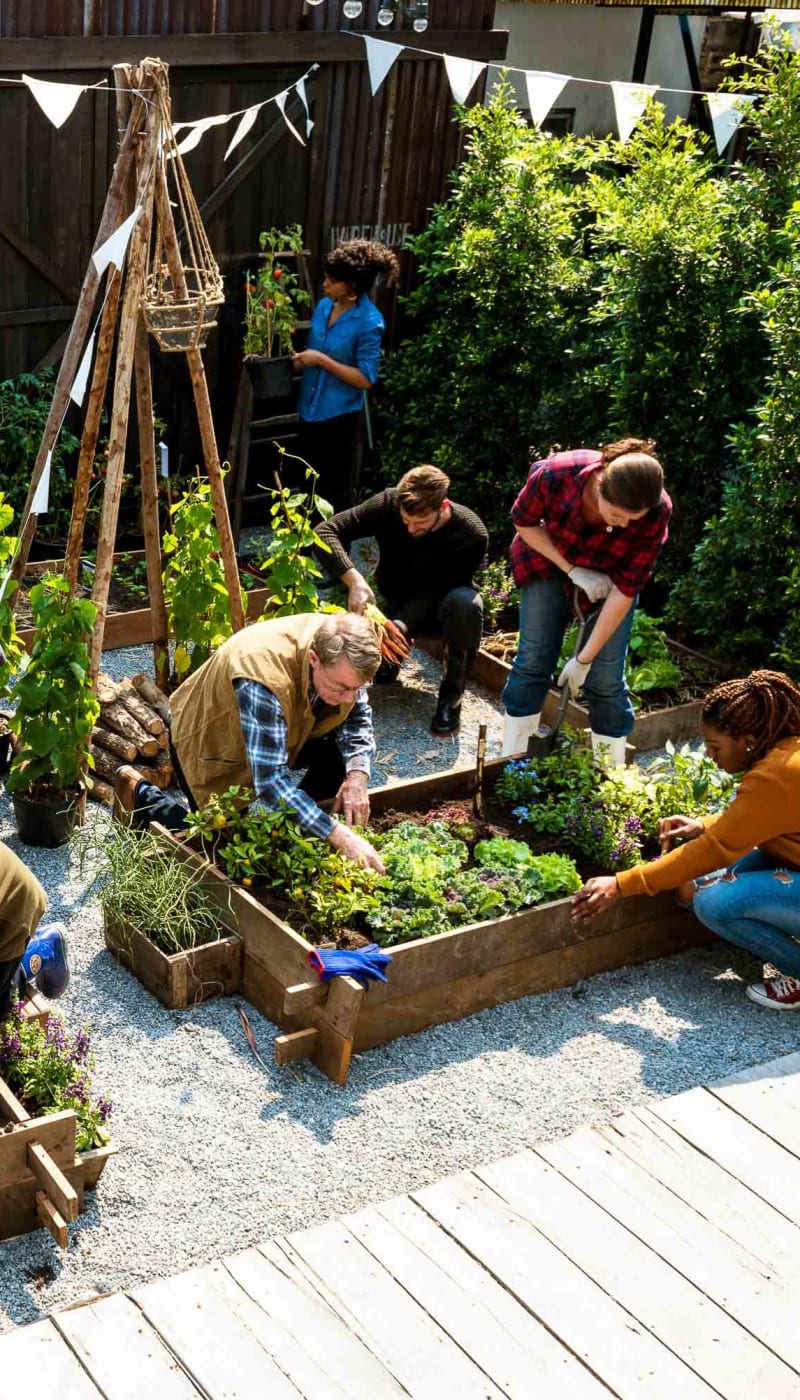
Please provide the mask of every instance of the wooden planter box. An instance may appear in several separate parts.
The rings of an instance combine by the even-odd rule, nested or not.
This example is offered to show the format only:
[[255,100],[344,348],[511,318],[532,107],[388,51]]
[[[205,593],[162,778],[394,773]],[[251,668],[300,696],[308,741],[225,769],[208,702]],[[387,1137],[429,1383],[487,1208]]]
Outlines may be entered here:
[[240,990],[242,971],[242,942],[236,934],[228,933],[215,942],[201,945],[194,949],[167,955],[126,920],[112,920],[106,917],[104,924],[105,943],[116,959],[132,972],[147,990],[169,1009],[185,1009],[217,996],[234,994]]
[[[247,999],[285,1032],[274,1044],[278,1063],[309,1057],[333,1080],[342,1085],[347,1079],[351,1054],[506,1001],[570,985],[585,977],[708,942],[712,935],[688,913],[678,910],[670,893],[656,898],[637,897],[618,902],[606,915],[587,923],[572,923],[569,898],[532,908],[507,917],[461,928],[393,947],[387,983],[373,983],[367,996],[356,981],[344,976],[322,985],[308,969],[309,943],[243,888],[230,884],[221,873],[158,827],[183,857],[206,867],[206,888],[221,910],[231,907],[244,947],[242,991]],[[372,812],[423,810],[438,803],[472,795],[473,770],[454,770],[371,792]],[[491,787],[508,761],[502,758],[486,764],[485,783]]]
[[[698,736],[702,702],[694,701],[642,714],[637,716],[628,742],[643,752],[662,748],[670,739],[675,745]],[[511,670],[511,665],[481,650],[477,653],[471,672],[471,680],[500,697]],[[589,725],[588,710],[583,706],[571,701],[566,710],[566,724],[581,731]],[[553,724],[559,701],[558,692],[553,688],[545,699],[542,714],[544,724]],[[417,638],[415,643],[437,660],[442,654],[442,641],[432,638]]]
[[108,1159],[117,1150],[111,1145],[80,1153],[76,1151],[76,1116],[72,1110],[35,1118],[31,1117],[4,1081],[0,1078],[0,1240],[8,1239],[44,1226],[63,1249],[67,1246],[67,1223],[75,1221],[84,1207],[84,1192],[95,1187]]

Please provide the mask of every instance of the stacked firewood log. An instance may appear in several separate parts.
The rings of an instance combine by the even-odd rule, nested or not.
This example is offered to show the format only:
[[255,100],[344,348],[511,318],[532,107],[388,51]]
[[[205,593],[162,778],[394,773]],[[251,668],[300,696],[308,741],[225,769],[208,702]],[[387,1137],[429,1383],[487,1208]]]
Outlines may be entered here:
[[99,801],[111,803],[113,799],[113,781],[118,769],[125,764],[131,764],[139,770],[144,778],[160,787],[167,787],[173,782],[174,774],[169,752],[169,702],[163,692],[143,672],[118,683],[102,672],[97,679],[96,692],[100,705],[100,714],[92,733],[91,750],[93,761],[91,796]]

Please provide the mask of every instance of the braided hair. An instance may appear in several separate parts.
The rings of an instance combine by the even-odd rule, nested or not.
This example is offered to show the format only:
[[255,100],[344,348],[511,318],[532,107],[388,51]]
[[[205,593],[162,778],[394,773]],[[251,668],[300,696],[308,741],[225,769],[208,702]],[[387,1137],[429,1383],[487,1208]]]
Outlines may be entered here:
[[754,734],[754,742],[748,766],[755,764],[769,752],[780,739],[793,735],[800,735],[800,690],[785,673],[767,670],[758,670],[745,677],[722,682],[707,694],[702,705],[702,720],[735,737]]

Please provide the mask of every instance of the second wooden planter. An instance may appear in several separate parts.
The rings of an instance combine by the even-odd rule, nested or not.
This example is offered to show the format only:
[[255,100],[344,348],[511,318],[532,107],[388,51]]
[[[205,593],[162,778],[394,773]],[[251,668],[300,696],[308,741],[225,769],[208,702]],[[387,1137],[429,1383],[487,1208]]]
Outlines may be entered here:
[[117,959],[135,975],[145,988],[169,1009],[185,1009],[217,996],[230,995],[240,991],[242,971],[242,942],[236,934],[227,932],[218,941],[201,945],[193,949],[168,955],[126,921],[106,918],[104,925],[105,944]]

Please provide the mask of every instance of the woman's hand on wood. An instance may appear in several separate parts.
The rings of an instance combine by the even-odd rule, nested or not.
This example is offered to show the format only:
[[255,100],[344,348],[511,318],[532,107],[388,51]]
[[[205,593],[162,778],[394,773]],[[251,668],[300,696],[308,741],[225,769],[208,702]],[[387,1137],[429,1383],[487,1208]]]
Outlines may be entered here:
[[572,898],[572,919],[581,920],[592,918],[606,911],[621,897],[615,876],[600,876],[589,879]]

